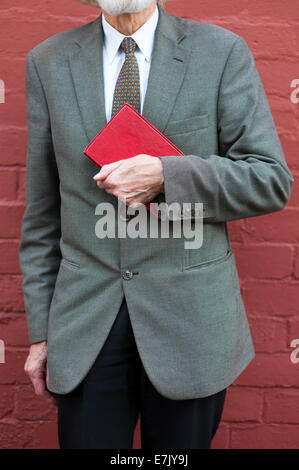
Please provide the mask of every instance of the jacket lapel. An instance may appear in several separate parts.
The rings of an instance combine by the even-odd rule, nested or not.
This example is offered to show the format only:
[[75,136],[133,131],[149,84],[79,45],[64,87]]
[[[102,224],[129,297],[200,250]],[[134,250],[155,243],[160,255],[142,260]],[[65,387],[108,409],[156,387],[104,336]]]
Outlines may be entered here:
[[[190,53],[189,49],[184,48],[181,43],[185,35],[174,18],[159,7],[159,20],[156,32],[154,49],[142,115],[162,132],[166,126],[184,77]],[[92,140],[95,136],[106,124],[103,69],[103,57],[102,53],[104,33],[103,34],[101,15],[90,25],[90,29],[84,31],[80,40],[76,40],[76,50],[69,55],[69,62],[80,111],[88,139]]]
[[88,138],[91,141],[95,136],[107,123],[106,119],[104,91],[103,64],[102,54],[103,44],[103,35],[101,15],[90,25],[91,29],[83,36],[80,41],[76,41],[76,51],[69,55],[69,62],[78,103],[85,130]]
[[143,111],[143,116],[163,133],[168,121],[175,103],[177,95],[183,82],[190,54],[190,50],[183,47],[181,43],[185,35],[173,16],[170,15],[164,10],[159,7],[159,20],[156,31],[155,42]]

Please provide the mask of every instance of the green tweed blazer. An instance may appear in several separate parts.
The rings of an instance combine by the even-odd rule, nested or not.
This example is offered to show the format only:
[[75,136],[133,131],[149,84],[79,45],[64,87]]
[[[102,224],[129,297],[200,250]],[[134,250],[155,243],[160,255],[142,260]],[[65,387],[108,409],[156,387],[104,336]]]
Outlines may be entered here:
[[[84,147],[106,125],[102,56],[103,33],[100,16],[91,23],[53,36],[30,51],[27,60],[28,153],[27,160],[27,206],[23,221],[20,257],[30,343],[48,340],[49,389],[59,394],[69,393],[83,380],[101,350],[125,295],[139,353],[150,381],[162,395],[171,399],[189,399],[211,395],[230,385],[254,357],[254,349],[240,290],[237,268],[227,229],[227,221],[262,215],[283,209],[289,199],[293,178],[286,164],[264,91],[251,54],[245,41],[234,33],[212,24],[189,21],[169,14],[159,7],[159,18],[143,115],[185,153],[185,157],[162,156],[165,181],[164,200],[168,203],[204,203],[202,248],[185,250],[183,238],[98,238],[95,233],[96,207],[101,201],[117,205],[117,199],[98,188],[92,177],[99,168],[83,154]],[[131,277],[122,276],[126,270],[140,273]]]

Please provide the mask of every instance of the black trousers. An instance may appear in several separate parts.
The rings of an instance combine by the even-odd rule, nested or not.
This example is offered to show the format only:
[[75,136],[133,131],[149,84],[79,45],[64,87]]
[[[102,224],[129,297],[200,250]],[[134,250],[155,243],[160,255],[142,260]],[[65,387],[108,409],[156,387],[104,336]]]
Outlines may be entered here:
[[163,397],[154,387],[149,380],[144,369],[138,353],[126,303],[124,299],[115,321],[104,345],[93,366],[85,378],[75,390],[65,395],[58,395],[58,427],[59,441],[61,449],[132,449],[134,431],[140,411],[141,443],[142,449],[208,449],[221,419],[226,390],[205,398],[174,400]]

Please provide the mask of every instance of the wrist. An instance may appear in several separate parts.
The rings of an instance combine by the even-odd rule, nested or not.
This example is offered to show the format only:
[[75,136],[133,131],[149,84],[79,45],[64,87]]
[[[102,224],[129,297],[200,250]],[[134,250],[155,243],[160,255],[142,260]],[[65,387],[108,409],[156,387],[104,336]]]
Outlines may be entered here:
[[161,193],[164,193],[164,174],[162,162],[160,157],[159,157],[155,160],[157,161],[157,165],[158,171],[157,169],[158,182],[158,186],[160,190]]

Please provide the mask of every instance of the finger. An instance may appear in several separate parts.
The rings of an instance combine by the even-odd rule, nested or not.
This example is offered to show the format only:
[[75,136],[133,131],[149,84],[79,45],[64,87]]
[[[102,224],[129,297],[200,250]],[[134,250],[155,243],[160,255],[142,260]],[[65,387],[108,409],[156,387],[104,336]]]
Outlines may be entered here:
[[47,391],[46,386],[46,381],[45,377],[37,377],[31,376],[31,381],[33,385],[36,395],[41,396]]
[[47,398],[47,401],[52,405],[56,407],[57,407],[58,404],[57,399],[58,398],[55,398],[51,393],[49,398]]
[[48,363],[46,366],[46,386],[48,389],[49,385],[49,374]]
[[45,374],[42,376],[32,376],[31,380],[34,388],[35,394],[47,400],[49,403],[54,404],[56,403],[56,400],[53,400],[53,396],[51,392],[47,389],[47,379],[45,375]]
[[146,203],[144,199],[144,197],[140,197],[141,196],[137,197],[133,197],[126,200],[126,204],[128,207],[135,208],[139,207],[145,204]]
[[44,399],[48,401],[49,403],[54,404],[56,403],[56,400],[53,398],[52,393],[47,390],[46,389],[42,395],[39,395]]
[[120,166],[120,165],[122,161],[118,161],[110,164],[104,165],[103,165],[99,173],[96,174],[93,178],[94,180],[99,181],[103,180],[113,171]]
[[36,395],[40,396],[46,400],[52,405],[56,406],[57,404],[57,400],[54,396],[48,389],[49,378],[48,365],[45,372],[41,371],[39,373],[36,377],[34,375],[32,378],[32,382]]
[[109,185],[106,179],[104,180],[98,180],[97,182],[97,186],[102,189],[106,189],[109,188]]
[[98,187],[102,188],[100,189],[111,190],[116,189],[116,185],[113,177],[113,181],[112,182],[112,177],[111,172],[106,178],[106,179],[98,181],[97,182]]
[[139,190],[134,193],[131,193],[126,199],[126,204],[129,206],[133,207],[137,207],[137,205],[140,205],[145,204],[149,201],[150,197],[148,193],[146,191],[142,190]]
[[133,200],[137,200],[141,202],[143,202],[144,199],[147,192],[145,189],[141,189],[139,188],[137,189],[128,191],[128,190],[120,192],[119,199],[121,196],[124,201],[132,202]]

